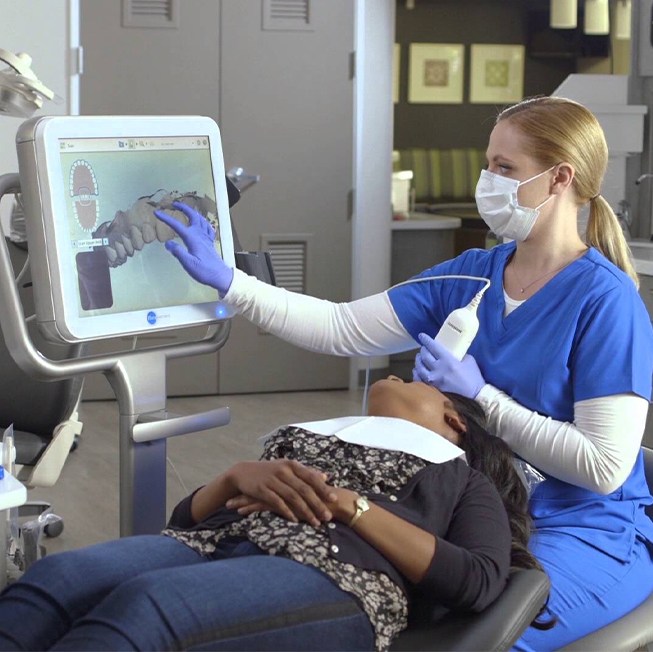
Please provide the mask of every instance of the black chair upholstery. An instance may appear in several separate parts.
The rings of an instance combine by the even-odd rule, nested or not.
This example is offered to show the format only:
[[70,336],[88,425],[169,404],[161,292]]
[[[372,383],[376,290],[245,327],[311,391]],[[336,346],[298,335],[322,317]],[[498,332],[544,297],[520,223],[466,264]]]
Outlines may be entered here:
[[462,613],[448,612],[438,620],[436,614],[430,623],[422,617],[410,622],[408,629],[402,632],[391,647],[393,651],[415,650],[428,651],[448,651],[509,650],[516,641],[537,615],[547,599],[550,585],[548,577],[545,573],[534,569],[522,570],[512,570],[506,587],[499,597],[488,607],[480,613]]
[[[0,428],[3,430],[13,423],[16,454],[16,464],[21,466],[18,472],[18,478],[29,486],[50,486],[58,477],[61,468],[48,469],[46,473],[38,473],[42,480],[33,482],[33,471],[60,432],[60,425],[67,422],[75,412],[82,390],[83,377],[50,382],[41,382],[31,377],[16,364],[6,346],[4,338],[0,338]],[[70,357],[79,353],[78,347],[71,345],[57,345],[45,340],[39,332],[35,320],[28,323],[28,330],[36,346],[45,356],[55,360]],[[30,275],[28,271],[22,277],[19,284],[19,293],[25,314],[33,314],[34,310]],[[27,259],[26,246],[6,239],[15,274],[19,274]],[[61,453],[53,449],[48,452],[49,458],[57,458],[62,464],[69,449]],[[81,424],[76,424],[74,428],[81,429]]]

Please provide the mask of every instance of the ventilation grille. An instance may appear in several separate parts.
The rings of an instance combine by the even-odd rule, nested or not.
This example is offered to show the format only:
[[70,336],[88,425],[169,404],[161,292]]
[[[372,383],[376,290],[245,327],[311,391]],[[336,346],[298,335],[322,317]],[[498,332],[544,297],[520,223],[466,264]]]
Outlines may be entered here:
[[313,29],[311,21],[312,16],[311,11],[311,0],[262,0],[263,25],[263,30],[305,31],[309,31]]
[[170,28],[179,28],[179,13],[180,11],[179,0],[122,0],[122,27]]
[[277,286],[293,292],[306,293],[307,259],[308,242],[306,237],[296,236],[284,238],[280,236],[262,236],[262,249],[269,251],[271,258]]

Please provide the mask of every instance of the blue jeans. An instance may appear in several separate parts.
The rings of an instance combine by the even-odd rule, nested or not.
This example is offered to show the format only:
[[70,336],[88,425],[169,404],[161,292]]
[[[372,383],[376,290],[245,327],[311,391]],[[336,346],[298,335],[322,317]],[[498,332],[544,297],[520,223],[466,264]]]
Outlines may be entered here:
[[180,542],[161,535],[133,536],[46,557],[32,566],[19,581],[9,586],[0,596],[0,650],[288,650],[373,650],[375,634],[367,617],[350,595],[342,591],[323,572],[287,559],[267,555],[248,541],[226,546],[212,559],[207,559]]

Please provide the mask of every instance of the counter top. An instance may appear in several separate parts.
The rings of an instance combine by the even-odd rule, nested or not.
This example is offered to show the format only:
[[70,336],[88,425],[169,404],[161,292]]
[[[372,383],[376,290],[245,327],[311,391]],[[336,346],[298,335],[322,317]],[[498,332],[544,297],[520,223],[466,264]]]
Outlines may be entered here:
[[629,243],[633,257],[634,266],[637,273],[649,276],[653,276],[653,242],[647,241],[631,241]]
[[458,229],[461,225],[461,219],[456,217],[419,212],[410,212],[407,219],[401,220],[392,220],[392,231],[405,230],[437,230]]

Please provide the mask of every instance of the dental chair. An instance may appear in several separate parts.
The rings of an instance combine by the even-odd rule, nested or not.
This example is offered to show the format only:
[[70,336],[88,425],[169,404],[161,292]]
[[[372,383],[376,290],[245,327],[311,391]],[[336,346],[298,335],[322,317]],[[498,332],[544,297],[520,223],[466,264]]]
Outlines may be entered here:
[[393,651],[487,651],[500,651],[509,650],[536,616],[546,601],[549,591],[550,583],[547,575],[541,571],[533,569],[518,569],[511,572],[506,587],[499,597],[488,607],[480,613],[464,613],[446,612],[436,608],[430,613],[419,613],[415,616],[411,616],[408,629],[402,632],[391,647]]
[[[642,604],[618,620],[588,635],[569,644],[561,649],[565,651],[608,652],[631,652],[637,650],[653,650],[653,593]],[[643,446],[645,472],[648,485],[653,494],[653,449]],[[647,506],[646,511],[649,517],[653,518],[653,506]]]
[[[17,478],[29,488],[52,486],[58,479],[68,455],[77,445],[77,439],[82,430],[82,424],[77,418],[77,408],[82,391],[83,377],[51,382],[37,381],[23,371],[15,363],[2,336],[0,342],[0,431],[13,424],[16,472]],[[23,271],[28,257],[26,244],[13,242],[7,238],[6,240],[15,274],[19,278],[18,290],[26,315],[33,314],[34,310],[31,289],[31,280],[28,267]],[[73,346],[55,345],[42,338],[34,321],[28,324],[30,335],[41,351],[54,360],[81,353]],[[18,508],[19,518],[36,517],[50,508],[49,502],[31,501]],[[45,533],[50,536],[57,536],[63,530],[63,521],[57,520],[46,526]]]
[[[398,638],[391,649],[396,650],[448,651],[509,650],[535,617],[546,600],[550,585],[547,575],[537,570],[515,570],[510,575],[507,586],[497,600],[482,612],[474,614],[449,613],[438,619],[439,613],[435,610],[430,614],[420,614]],[[630,652],[653,649],[653,622],[653,593],[644,603],[618,620],[561,648],[559,652]],[[653,449],[642,447],[648,486],[653,490]],[[646,511],[653,518],[653,506],[649,506]]]

